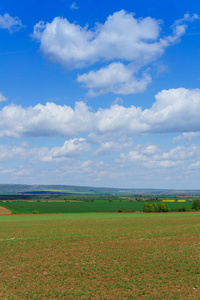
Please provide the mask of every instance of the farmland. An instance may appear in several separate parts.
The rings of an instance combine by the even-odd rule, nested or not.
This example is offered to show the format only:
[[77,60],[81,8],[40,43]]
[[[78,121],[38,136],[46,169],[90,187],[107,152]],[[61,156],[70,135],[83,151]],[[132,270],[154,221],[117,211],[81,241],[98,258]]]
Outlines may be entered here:
[[29,215],[18,215],[0,216],[0,238],[1,276],[0,299],[6,299],[194,299],[199,299],[199,281],[200,271],[199,267],[200,219],[200,213],[132,214],[61,214]]
[[166,195],[175,197],[180,196],[188,195],[193,196],[191,195],[200,196],[200,190],[186,190],[152,189],[129,189],[97,187],[78,186],[64,185],[35,185],[13,184],[0,184],[0,194],[8,194],[8,195],[12,194],[31,193],[29,194],[42,192],[47,193],[51,192],[52,193],[74,194],[78,194],[85,195],[83,194],[92,195],[149,195],[155,195],[159,196]]
[[[8,202],[0,202],[0,206],[4,207],[14,212],[23,214],[36,212],[45,213],[76,213],[97,212],[118,212],[119,210],[126,211],[135,211],[139,212],[143,211],[144,202],[138,202],[136,201],[132,202],[125,200],[121,201],[117,200],[111,202],[107,200],[99,200],[92,202],[36,202],[38,201],[30,202],[16,202],[12,201]],[[185,207],[190,210],[192,206],[192,202],[167,202],[170,209]]]

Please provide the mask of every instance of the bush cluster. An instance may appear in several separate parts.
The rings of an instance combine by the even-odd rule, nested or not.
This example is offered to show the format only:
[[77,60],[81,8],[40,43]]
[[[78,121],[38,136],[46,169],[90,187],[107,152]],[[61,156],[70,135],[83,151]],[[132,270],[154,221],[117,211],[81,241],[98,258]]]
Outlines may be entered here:
[[185,212],[190,210],[185,208],[187,207],[180,207],[178,208],[174,208],[169,211],[174,212]]
[[193,200],[192,209],[196,210],[200,210],[200,199],[195,199]]
[[158,203],[154,203],[146,202],[143,207],[143,212],[169,212],[169,206],[165,203],[162,202]]
[[119,208],[118,213],[134,213],[136,211],[132,210],[126,210],[120,209]]

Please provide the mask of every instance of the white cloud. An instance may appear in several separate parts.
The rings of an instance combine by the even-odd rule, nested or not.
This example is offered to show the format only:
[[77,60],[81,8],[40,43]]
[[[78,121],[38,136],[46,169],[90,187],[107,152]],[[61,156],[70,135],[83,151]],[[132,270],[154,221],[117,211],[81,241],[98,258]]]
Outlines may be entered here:
[[[25,143],[6,145],[0,146],[0,160],[3,161],[3,166],[0,166],[0,174],[4,182],[27,182],[31,183],[38,182],[43,183],[66,184],[66,177],[68,180],[68,184],[77,184],[79,181],[83,185],[105,186],[126,187],[160,187],[178,188],[195,187],[194,175],[197,179],[199,175],[200,159],[200,146],[194,144],[183,147],[168,148],[168,150],[162,148],[157,144],[140,144],[133,147],[131,144],[111,142],[106,142],[99,146],[99,155],[108,154],[110,150],[114,154],[122,150],[128,153],[122,153],[118,159],[114,160],[115,155],[107,162],[99,160],[99,157],[93,156],[93,149],[87,140],[83,138],[65,140],[63,145],[59,147],[38,147],[32,148]],[[196,180],[196,186],[198,186],[198,180]]]
[[[42,52],[54,61],[58,62],[68,68],[78,68],[90,65],[96,62],[104,60],[116,60],[135,61],[137,64],[144,65],[155,59],[163,53],[166,47],[175,42],[183,35],[186,29],[186,25],[181,25],[179,20],[173,27],[173,32],[171,36],[160,38],[161,24],[160,20],[156,20],[150,17],[136,19],[132,13],[126,13],[124,9],[109,16],[104,24],[96,24],[95,28],[91,30],[86,27],[70,23],[67,19],[63,18],[57,17],[50,23],[38,22],[34,28],[33,37],[39,40]],[[196,18],[183,18],[182,22],[191,21]]]
[[0,91],[0,102],[7,101],[7,97],[5,97]]
[[17,178],[21,176],[22,177],[26,176],[24,177],[28,178],[26,177],[31,174],[34,170],[35,169],[29,168],[17,168],[14,172],[13,174],[15,178]]
[[118,104],[121,105],[123,104],[123,99],[119,97],[118,97],[113,101],[112,105]]
[[142,18],[136,18],[133,13],[128,13],[123,10],[121,10],[108,17],[104,24],[97,23],[91,30],[88,26],[82,27],[80,25],[71,23],[65,18],[56,17],[51,23],[45,23],[41,21],[34,26],[33,37],[39,41],[41,52],[51,60],[60,64],[69,69],[88,67],[98,62],[109,64],[98,70],[93,70],[78,76],[77,81],[83,84],[84,87],[89,88],[89,97],[111,92],[117,94],[131,94],[144,91],[151,81],[151,77],[145,71],[139,79],[137,72],[143,67],[159,58],[164,52],[166,48],[178,41],[185,32],[187,27],[186,22],[192,22],[199,16],[186,14],[183,19],[177,20],[172,27],[172,34],[161,38],[161,21],[150,17]]
[[[199,121],[198,112],[200,108],[200,89],[193,89],[178,88],[180,89],[176,89],[164,90],[160,92],[155,96],[156,100],[152,106],[149,110],[144,111],[144,118],[147,118],[152,125],[150,130],[155,132],[159,129],[160,132],[181,132],[200,131],[200,126]],[[161,128],[162,125],[163,131]]]
[[175,132],[200,131],[200,121],[199,117],[200,103],[200,90],[189,90],[182,88],[178,89],[163,90],[155,96],[156,100],[151,108],[143,110],[141,108],[133,106],[127,108],[118,105],[114,105],[109,109],[99,109],[96,114],[97,118],[97,127],[98,133],[105,134],[109,133],[121,135],[124,134],[128,136],[135,134],[144,134]]
[[22,145],[18,146],[13,144],[9,145],[0,145],[0,161],[5,161],[13,159],[23,159],[28,157],[29,156],[28,151],[25,147],[21,146]]
[[144,165],[145,167],[150,168],[169,168],[177,166],[181,164],[183,164],[183,162],[179,161],[162,160],[161,160],[159,161],[147,161]]
[[200,161],[196,161],[198,162],[192,163],[191,166],[190,164],[188,168],[191,169],[199,169],[200,167]]
[[112,154],[116,152],[122,151],[124,149],[128,147],[130,147],[130,143],[119,143],[112,141],[108,141],[103,143],[102,143],[98,149],[98,150],[94,152],[94,156],[98,156],[103,155]]
[[200,146],[196,145],[184,146],[179,146],[175,148],[168,151],[168,152],[164,151],[156,145],[137,145],[134,149],[130,151],[126,154],[122,153],[116,161],[123,164],[131,164],[129,163],[141,165],[148,168],[166,168],[173,167],[178,165],[182,165],[193,160],[200,158]]
[[[84,159],[86,154],[92,158],[103,155],[112,154],[115,158],[115,154],[124,150],[128,150],[128,153],[121,153],[119,157],[112,163],[107,166],[107,171],[111,172],[113,167],[117,171],[117,164],[121,170],[125,166],[131,169],[131,166],[139,168],[166,168],[178,166],[181,166],[188,169],[199,169],[200,151],[200,146],[194,144],[187,146],[178,146],[167,151],[162,149],[159,145],[153,144],[139,144],[133,147],[131,143],[118,143],[110,141],[102,143],[97,151],[93,152],[91,145],[85,138],[73,138],[75,139],[70,139],[64,142],[63,146],[50,148],[46,147],[37,147],[31,148],[25,142],[18,145],[13,144],[3,145],[0,146],[0,161],[6,162],[7,161],[29,161],[29,165],[28,170],[32,170],[37,164],[44,163],[50,166],[52,163],[63,164],[67,163],[71,165],[71,168],[67,167],[69,173],[78,158]],[[75,172],[94,172],[94,168],[97,166],[97,162],[94,163],[91,159],[79,161],[79,169],[77,164]],[[101,167],[101,171],[104,172],[105,162],[99,162],[98,170]],[[0,173],[4,172],[3,168]]]
[[184,132],[184,133],[178,136],[173,139],[173,142],[176,143],[180,141],[188,141],[190,142],[197,137],[200,136],[200,132]]
[[19,145],[12,144],[4,145],[0,145],[0,161],[16,160],[17,159],[19,160],[30,159],[35,162],[44,162],[59,161],[63,161],[68,158],[80,156],[89,151],[91,146],[86,141],[86,139],[82,138],[75,138],[71,139],[65,141],[63,146],[50,148],[46,147],[34,148],[30,148],[26,143],[22,143]]
[[76,2],[72,2],[72,3],[70,7],[70,8],[74,10],[78,10],[79,8],[79,7]]
[[113,63],[107,66],[96,71],[91,71],[82,75],[78,75],[77,80],[84,88],[89,88],[88,97],[94,97],[103,94],[108,93],[121,94],[125,95],[138,93],[143,92],[146,90],[148,84],[151,83],[151,77],[146,71],[142,74],[141,78],[137,78],[134,74],[134,72],[130,66],[125,66],[124,64],[117,62],[119,63]]
[[91,125],[89,108],[82,102],[78,102],[76,105],[74,110],[69,106],[60,106],[53,103],[47,103],[43,106],[44,105],[39,104],[33,107],[29,107],[25,109],[20,106],[13,105],[5,106],[0,112],[0,130],[1,128],[0,136],[10,137],[31,136],[56,136],[58,135],[71,137],[79,132],[83,132],[88,130]]
[[3,175],[12,173],[16,171],[15,169],[9,169],[1,167],[0,168],[0,174],[4,174]]
[[13,17],[11,16],[7,13],[3,14],[5,15],[0,15],[0,28],[3,29],[8,29],[10,33],[12,33],[20,30],[23,26],[23,25],[21,21],[18,17]]
[[92,111],[84,102],[77,102],[74,109],[69,106],[61,106],[54,103],[46,103],[46,105],[39,104],[33,107],[23,108],[21,106],[13,105],[4,106],[0,113],[0,137],[14,137],[16,138],[24,136],[28,137],[51,136],[61,136],[73,138],[81,133],[88,134],[91,139],[104,139],[108,140],[123,139],[141,134],[146,134],[178,132],[200,132],[200,120],[199,116],[200,106],[200,90],[196,89],[192,90],[181,88],[177,89],[164,90],[160,92],[155,96],[156,100],[151,108],[143,110],[139,107],[132,106],[126,107],[116,104],[106,109],[99,108],[96,112]]
[[199,16],[197,14],[193,14],[191,17],[189,13],[186,13],[182,19],[179,19],[175,21],[172,27],[173,27],[175,31],[177,25],[184,25],[182,24],[186,21],[189,22],[193,22],[195,20],[199,19]]
[[65,141],[64,145],[61,147],[55,147],[49,150],[46,154],[42,159],[42,161],[62,160],[66,158],[83,154],[88,151],[90,150],[90,146],[86,141],[86,139],[82,138],[76,138]]
[[155,159],[160,159],[160,157],[164,159],[177,160],[183,160],[183,161],[187,160],[191,158],[195,158],[199,156],[200,154],[200,146],[195,145],[191,145],[189,146],[177,146],[176,148],[172,149],[168,152],[165,152],[161,155],[163,156],[155,156]]

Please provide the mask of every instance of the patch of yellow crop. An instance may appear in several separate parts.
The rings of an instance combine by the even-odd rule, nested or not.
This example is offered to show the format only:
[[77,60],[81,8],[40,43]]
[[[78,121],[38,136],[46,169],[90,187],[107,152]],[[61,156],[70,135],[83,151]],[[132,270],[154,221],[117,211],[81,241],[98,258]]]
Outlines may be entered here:
[[175,200],[163,200],[163,202],[175,202]]

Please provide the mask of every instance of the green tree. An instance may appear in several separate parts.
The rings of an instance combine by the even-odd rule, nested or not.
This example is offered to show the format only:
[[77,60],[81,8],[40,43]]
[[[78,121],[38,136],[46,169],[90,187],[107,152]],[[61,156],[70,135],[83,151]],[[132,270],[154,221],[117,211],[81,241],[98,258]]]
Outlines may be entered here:
[[154,208],[153,204],[149,203],[151,202],[146,202],[143,207],[143,212],[154,212]]
[[165,203],[162,202],[155,204],[157,207],[157,211],[160,212],[169,212],[169,206]]
[[162,202],[158,203],[153,203],[153,204],[149,202],[146,202],[143,207],[143,212],[169,212],[169,206],[166,204]]
[[199,210],[200,210],[200,199],[195,199],[193,200],[192,209]]

